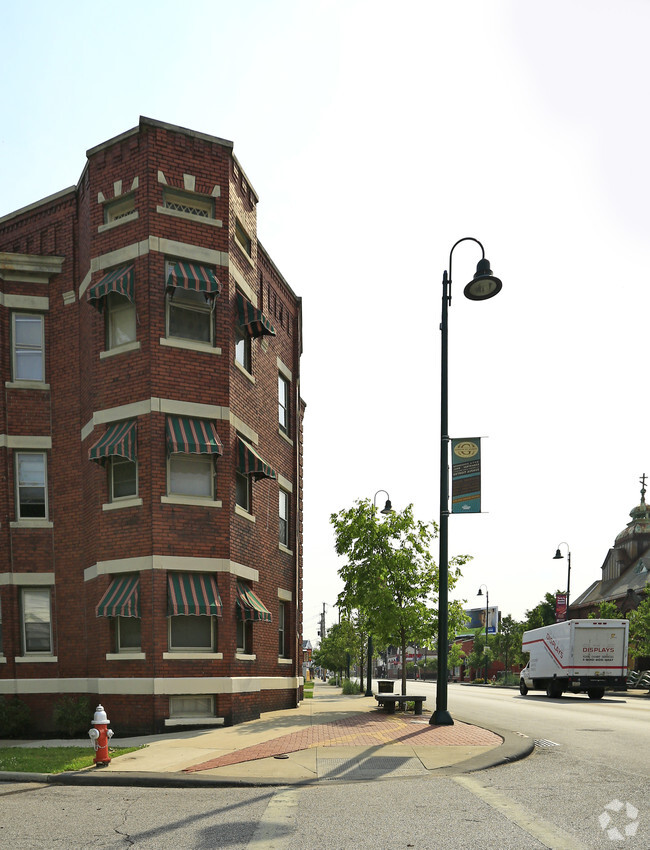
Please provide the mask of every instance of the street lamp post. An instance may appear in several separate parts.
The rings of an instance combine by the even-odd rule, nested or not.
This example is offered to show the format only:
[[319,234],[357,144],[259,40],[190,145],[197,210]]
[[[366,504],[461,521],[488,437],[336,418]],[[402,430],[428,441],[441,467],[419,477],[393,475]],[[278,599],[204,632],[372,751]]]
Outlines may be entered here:
[[485,682],[487,685],[488,677],[488,635],[489,613],[489,595],[487,586],[484,584],[479,587],[477,596],[483,596],[482,588],[485,588],[486,604],[485,631],[485,647],[484,651],[485,655]]
[[473,278],[464,289],[464,295],[470,300],[479,301],[488,299],[498,294],[502,287],[501,281],[493,276],[482,245],[478,240],[472,237],[465,237],[453,244],[449,258],[449,271],[444,270],[442,283],[441,350],[440,483],[439,562],[438,639],[436,709],[429,720],[432,725],[453,725],[453,720],[447,708],[448,682],[447,670],[448,648],[448,569],[449,463],[448,405],[448,309],[451,303],[452,265],[453,250],[463,241],[472,241],[479,245],[482,255]]
[[569,546],[567,542],[560,542],[552,559],[563,559],[563,555],[560,550],[560,546],[567,546],[567,554],[568,568],[567,579],[566,602],[566,620],[569,616],[570,582],[571,566],[571,554]]
[[[372,665],[373,643],[369,627],[368,634],[367,672],[366,690],[364,696],[369,697],[373,697],[371,681],[372,673]],[[376,510],[376,498],[379,493],[384,493],[387,498],[385,506],[381,511],[382,514],[387,515],[391,514],[393,512],[389,494],[384,490],[378,490],[373,497],[373,506]]]

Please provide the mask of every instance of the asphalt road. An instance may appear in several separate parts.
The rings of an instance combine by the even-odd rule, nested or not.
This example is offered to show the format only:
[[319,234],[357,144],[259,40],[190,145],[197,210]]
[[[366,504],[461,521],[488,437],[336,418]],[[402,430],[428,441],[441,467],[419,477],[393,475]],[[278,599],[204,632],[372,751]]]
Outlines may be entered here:
[[[451,686],[448,707],[455,718],[513,730],[538,740],[534,754],[523,761],[467,776],[422,778],[416,777],[352,783],[333,781],[302,788],[132,789],[0,784],[0,846],[15,848],[125,848],[231,848],[237,850],[298,850],[319,845],[330,850],[463,850],[470,846],[493,850],[599,850],[617,848],[640,850],[650,849],[650,771],[647,764],[650,700],[613,699],[596,703],[574,696],[553,704],[544,698],[523,699],[514,691]],[[418,684],[415,693],[426,687],[435,695],[435,686]]]

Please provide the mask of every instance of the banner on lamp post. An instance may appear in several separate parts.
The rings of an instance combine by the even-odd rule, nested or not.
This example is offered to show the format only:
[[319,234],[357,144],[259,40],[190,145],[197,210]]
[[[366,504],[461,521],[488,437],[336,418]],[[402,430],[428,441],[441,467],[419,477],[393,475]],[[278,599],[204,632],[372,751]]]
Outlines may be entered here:
[[566,621],[567,617],[567,598],[566,594],[556,594],[556,622]]
[[481,463],[480,438],[451,439],[452,449],[452,514],[461,513],[476,513],[481,512]]

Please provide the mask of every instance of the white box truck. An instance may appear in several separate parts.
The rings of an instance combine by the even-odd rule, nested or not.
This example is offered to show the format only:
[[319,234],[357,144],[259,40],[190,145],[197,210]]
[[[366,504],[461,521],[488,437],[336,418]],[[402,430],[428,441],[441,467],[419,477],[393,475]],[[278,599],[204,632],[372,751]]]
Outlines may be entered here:
[[601,699],[606,690],[626,690],[629,624],[627,620],[576,619],[557,623],[525,632],[522,639],[522,650],[530,654],[529,662],[520,674],[520,693],[525,696],[529,690],[545,690],[548,697],[557,699],[565,692],[579,693],[586,692],[590,699]]

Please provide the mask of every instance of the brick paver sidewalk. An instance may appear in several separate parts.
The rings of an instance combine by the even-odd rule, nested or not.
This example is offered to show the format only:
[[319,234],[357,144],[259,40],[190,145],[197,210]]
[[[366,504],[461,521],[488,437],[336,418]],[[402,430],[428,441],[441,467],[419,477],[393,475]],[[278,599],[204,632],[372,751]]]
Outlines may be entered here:
[[432,726],[425,720],[415,720],[411,717],[378,713],[360,714],[329,723],[310,726],[296,732],[243,748],[185,769],[186,773],[206,770],[248,761],[271,757],[316,747],[355,746],[373,746],[391,744],[402,744],[412,746],[494,746],[502,743],[501,737],[490,731],[456,721],[453,726]]

